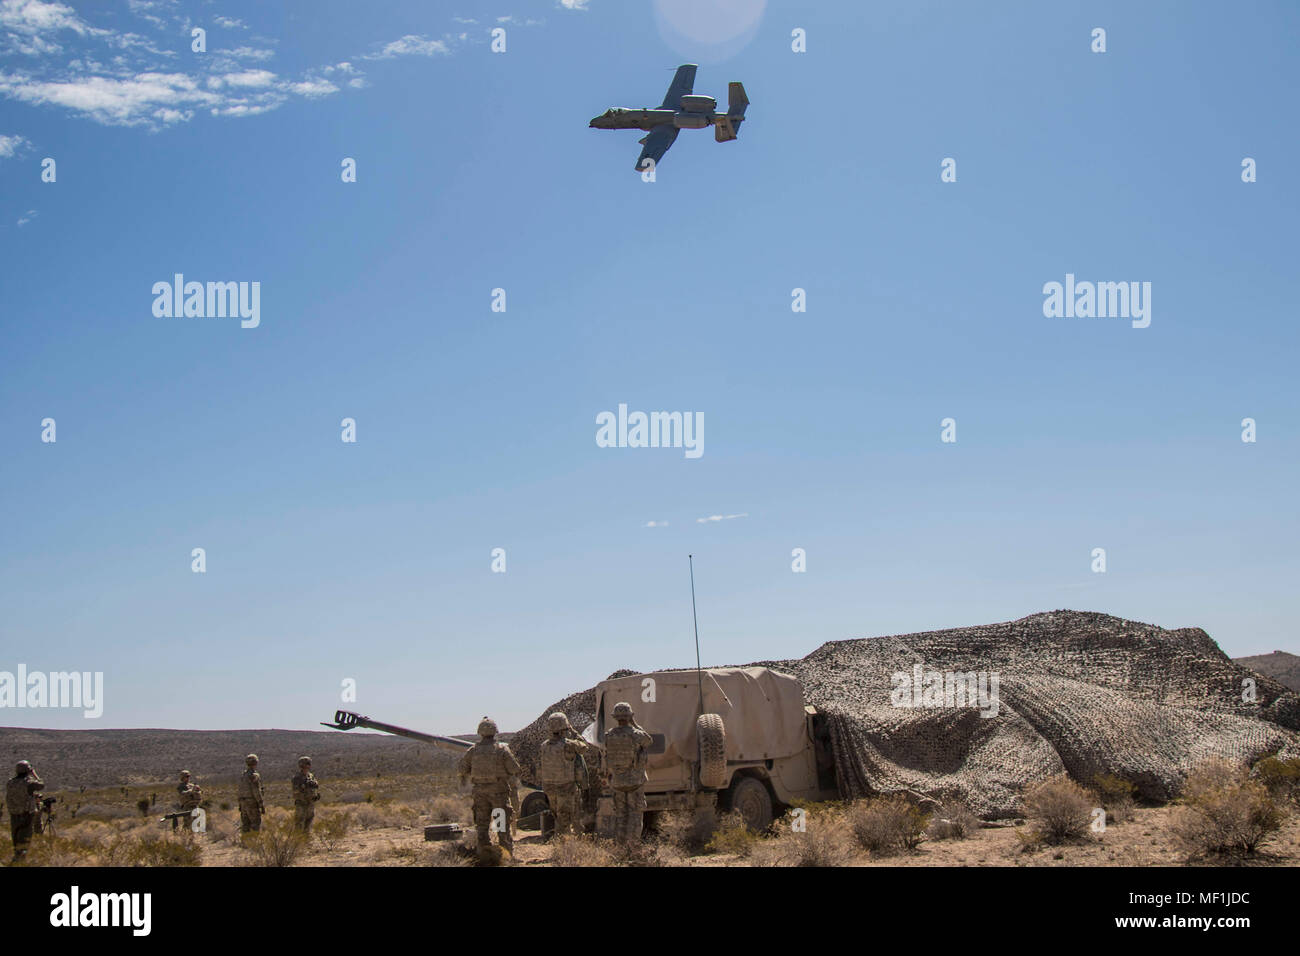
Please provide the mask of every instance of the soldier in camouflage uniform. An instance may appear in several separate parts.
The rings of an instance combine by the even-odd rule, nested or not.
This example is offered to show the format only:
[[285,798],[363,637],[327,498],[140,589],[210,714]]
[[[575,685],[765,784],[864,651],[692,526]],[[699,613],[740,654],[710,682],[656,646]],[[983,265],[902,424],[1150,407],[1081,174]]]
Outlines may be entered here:
[[513,840],[511,831],[512,805],[509,792],[513,779],[521,774],[521,768],[508,746],[495,740],[498,729],[496,723],[485,716],[476,729],[482,739],[465,753],[459,764],[459,775],[462,781],[469,777],[473,788],[473,816],[477,834],[477,849],[480,860],[487,860],[490,855],[490,835],[494,812],[500,810],[504,818],[504,826],[498,832],[499,843],[506,850],[513,851]]
[[15,776],[8,780],[5,792],[5,803],[10,815],[12,841],[14,853],[12,862],[17,863],[25,857],[32,835],[36,817],[39,812],[38,794],[45,785],[27,760],[17,762]]
[[564,713],[556,712],[549,716],[547,724],[552,736],[541,745],[538,761],[539,781],[544,790],[555,821],[555,836],[581,832],[577,822],[578,801],[579,797],[575,774],[577,758],[588,753],[588,744],[577,736]]
[[295,827],[301,831],[309,833],[315,812],[315,802],[320,798],[318,782],[311,771],[311,758],[304,756],[298,760],[299,771],[292,779],[292,789],[295,808]]
[[189,831],[192,820],[192,812],[200,806],[203,798],[201,789],[197,784],[191,783],[191,773],[187,770],[182,770],[180,774],[177,790],[179,798],[179,810],[185,815],[172,817],[173,831],[182,828]]
[[258,759],[257,754],[249,754],[246,758],[246,771],[241,775],[238,786],[238,799],[240,814],[240,833],[256,832],[260,830],[262,816],[265,812],[264,795],[260,775],[257,771]]
[[646,768],[652,737],[635,724],[633,710],[627,702],[618,702],[612,712],[618,724],[607,732],[605,738],[605,752],[613,798],[615,839],[633,846],[640,841],[646,804],[644,789],[647,778]]

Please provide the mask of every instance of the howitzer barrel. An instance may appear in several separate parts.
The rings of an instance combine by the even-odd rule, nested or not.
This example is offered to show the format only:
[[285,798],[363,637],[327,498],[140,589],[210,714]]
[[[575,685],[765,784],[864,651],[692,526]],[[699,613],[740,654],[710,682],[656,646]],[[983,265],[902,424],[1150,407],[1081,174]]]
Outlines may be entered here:
[[379,731],[425,742],[453,752],[462,753],[473,746],[470,742],[450,737],[428,734],[373,720],[368,717],[339,709],[335,714],[335,723],[320,722],[323,726],[345,731],[360,727]]

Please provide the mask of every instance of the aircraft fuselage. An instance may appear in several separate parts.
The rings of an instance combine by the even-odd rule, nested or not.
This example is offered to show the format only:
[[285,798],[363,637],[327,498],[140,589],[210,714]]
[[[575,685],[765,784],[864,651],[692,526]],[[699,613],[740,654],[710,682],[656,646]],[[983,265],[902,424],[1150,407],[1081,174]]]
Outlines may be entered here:
[[610,129],[633,129],[650,130],[658,126],[673,123],[678,111],[667,109],[656,109],[613,108],[592,119],[589,125],[593,128]]

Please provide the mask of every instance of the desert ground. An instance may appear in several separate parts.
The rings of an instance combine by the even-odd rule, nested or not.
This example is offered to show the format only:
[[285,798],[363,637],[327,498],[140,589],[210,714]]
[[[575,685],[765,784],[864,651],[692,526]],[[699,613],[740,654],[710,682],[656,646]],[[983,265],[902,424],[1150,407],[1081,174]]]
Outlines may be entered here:
[[[262,837],[240,839],[233,783],[206,786],[207,830],[201,834],[174,833],[159,817],[170,808],[165,784],[59,793],[54,834],[35,837],[28,865],[400,867],[476,865],[468,798],[449,776],[405,775],[334,781],[325,778],[313,833],[307,841],[292,838],[289,783],[271,780],[267,787],[268,814]],[[1300,811],[1289,805],[1279,830],[1254,853],[1193,857],[1178,842],[1175,831],[1180,805],[1132,806],[1100,833],[1090,832],[1055,846],[1035,839],[1032,820],[1014,820],[991,826],[969,818],[955,836],[931,824],[915,848],[865,849],[851,820],[864,801],[850,804],[816,804],[805,808],[803,832],[795,832],[788,814],[766,835],[750,834],[726,815],[707,839],[692,830],[692,821],[664,813],[633,853],[588,835],[545,842],[537,831],[517,831],[514,856],[493,858],[494,865],[543,866],[1088,866],[1300,866]],[[424,826],[448,822],[461,823],[469,831],[460,841],[425,842]],[[0,837],[0,853],[10,858],[8,827]]]

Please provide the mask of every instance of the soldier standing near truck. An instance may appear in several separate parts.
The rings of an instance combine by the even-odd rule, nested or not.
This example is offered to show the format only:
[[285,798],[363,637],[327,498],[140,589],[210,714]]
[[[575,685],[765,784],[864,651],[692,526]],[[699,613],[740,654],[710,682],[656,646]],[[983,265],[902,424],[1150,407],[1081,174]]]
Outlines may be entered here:
[[[473,786],[473,818],[477,833],[477,851],[480,862],[490,859],[490,834],[493,824],[497,823],[499,845],[506,850],[513,852],[513,840],[511,832],[512,803],[509,792],[515,778],[521,774],[521,768],[508,746],[495,740],[498,730],[496,722],[485,716],[476,728],[481,740],[468,750],[461,759],[458,770],[462,782],[468,777]],[[502,816],[495,817],[498,810]]]
[[240,833],[256,832],[260,830],[262,816],[265,811],[264,794],[260,776],[256,769],[259,761],[256,754],[249,754],[246,758],[246,771],[241,775],[238,786],[238,799],[240,815]]
[[17,762],[15,776],[8,780],[5,793],[5,802],[10,815],[12,841],[14,853],[12,862],[19,863],[26,855],[39,809],[37,795],[45,785],[27,760]]
[[652,737],[635,724],[633,709],[627,702],[618,702],[611,712],[618,724],[605,734],[605,756],[610,775],[610,785],[613,792],[613,809],[616,841],[633,846],[640,841],[646,804],[644,788],[648,778],[646,769]]
[[538,760],[539,782],[544,790],[555,822],[555,836],[581,832],[577,823],[579,790],[577,776],[583,766],[579,761],[588,751],[587,743],[579,738],[563,712],[555,712],[548,717],[548,725],[551,735],[541,746]]
[[310,831],[315,811],[315,802],[320,798],[318,782],[311,771],[311,757],[303,756],[298,760],[299,772],[293,776],[291,783],[295,808],[295,827],[305,833]]

